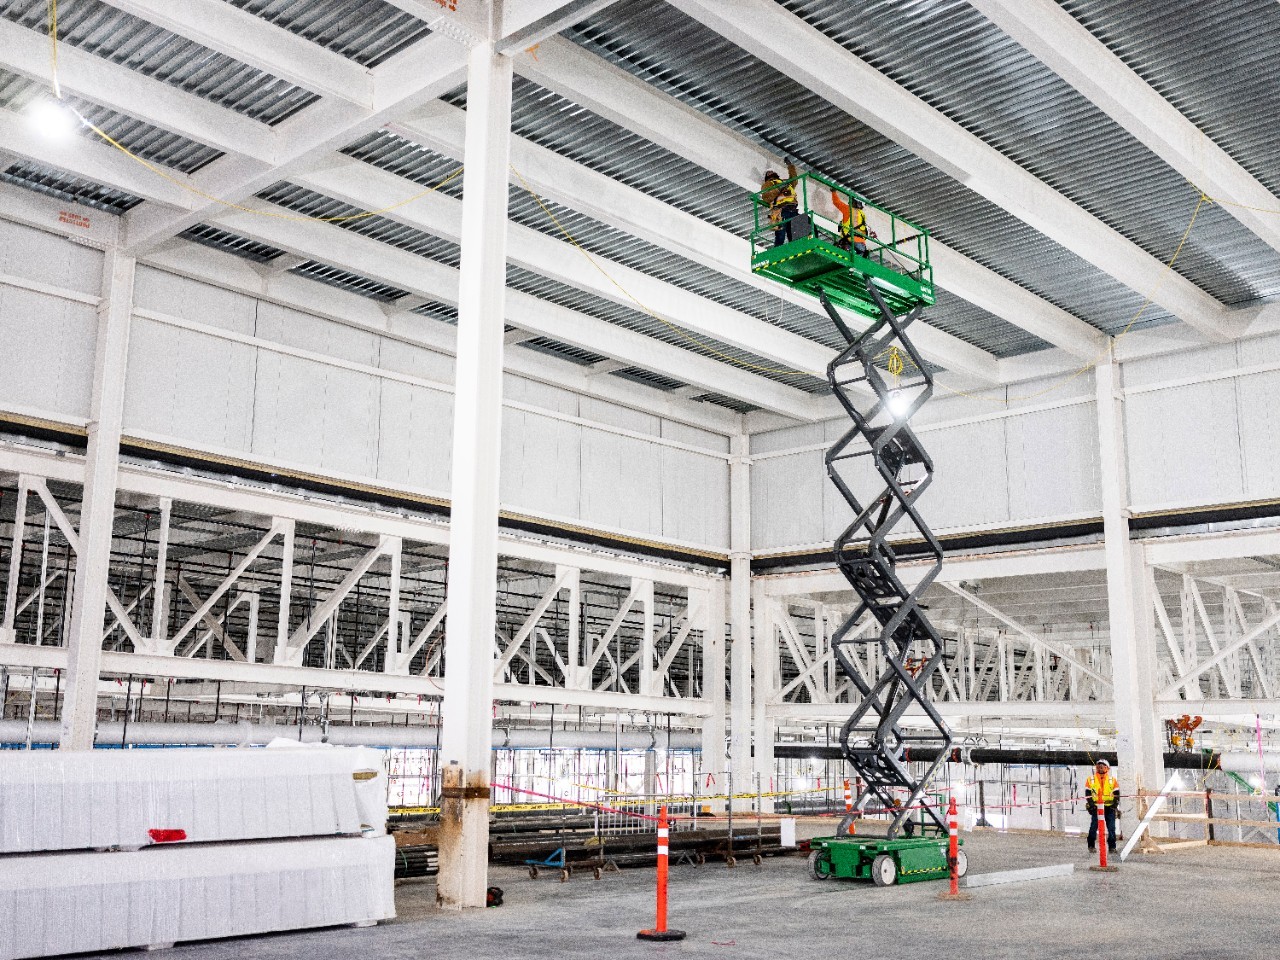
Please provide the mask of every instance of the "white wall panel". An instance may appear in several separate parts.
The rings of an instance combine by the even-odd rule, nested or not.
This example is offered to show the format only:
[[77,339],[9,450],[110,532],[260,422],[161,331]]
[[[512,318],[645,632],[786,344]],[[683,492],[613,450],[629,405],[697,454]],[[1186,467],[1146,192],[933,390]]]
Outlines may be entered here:
[[253,452],[268,459],[351,476],[374,477],[377,459],[378,377],[264,350],[259,355],[258,384],[254,420]]
[[0,379],[0,404],[47,413],[55,418],[59,415],[81,418],[88,417],[96,332],[96,310],[92,306],[14,287],[0,286],[0,343],[4,344],[4,372]]
[[504,400],[532,405],[570,416],[579,416],[579,407],[580,395],[556,386],[506,374],[504,378]]
[[291,347],[367,366],[377,366],[379,341],[378,335],[273,303],[261,301],[258,305],[256,334],[259,338]]
[[579,400],[578,407],[579,415],[584,419],[607,424],[633,432],[655,436],[660,436],[662,431],[660,418],[643,412],[583,395]]
[[584,427],[569,422],[517,409],[505,408],[503,412],[501,467],[501,501],[504,507],[515,512],[538,514],[553,517],[579,518],[581,510],[581,483]]
[[1237,385],[1237,399],[1240,411],[1239,421],[1244,478],[1244,498],[1250,500],[1280,498],[1280,372],[1269,372],[1239,378]]
[[825,538],[823,507],[825,493],[823,486],[827,483],[821,450],[807,452],[757,461],[751,469],[752,533],[753,549],[767,549],[817,542]]
[[251,297],[139,264],[136,270],[134,302],[136,309],[147,310],[248,336],[254,336],[259,301]]
[[253,346],[137,317],[131,330],[124,418],[124,432],[148,433],[170,438],[187,445],[248,452],[253,423],[254,374],[259,350]]
[[381,386],[379,411],[377,479],[441,497],[449,496],[453,414],[453,396],[429,388],[385,379]]
[[925,519],[934,530],[994,523],[1010,520],[1004,420],[999,418],[920,434],[920,441],[933,458],[936,472],[933,483],[920,502]]
[[695,427],[663,419],[661,426],[662,437],[673,442],[681,443],[719,453],[728,454],[730,446],[729,438],[722,434],[718,434]]
[[1131,504],[1137,510],[1174,504],[1210,504],[1241,500],[1243,489],[1235,384],[1231,378],[1128,395],[1124,406],[1128,442]]
[[726,463],[723,459],[667,447],[656,450],[662,460],[662,536],[673,540],[728,549],[729,513],[729,479]]
[[57,235],[8,221],[0,221],[0,273],[96,296],[101,293],[103,255],[101,251],[75,243]]
[[1014,520],[1038,519],[1085,513],[1100,514],[1101,496],[1097,435],[1096,403],[1082,403],[1011,417],[1005,420],[1007,436],[1009,515]]
[[585,523],[634,532],[643,536],[658,537],[662,535],[662,478],[661,461],[650,442],[595,430],[588,430],[583,434],[581,518]]
[[428,380],[449,384],[453,382],[454,361],[452,357],[403,341],[387,338],[380,345],[378,361],[379,368],[388,371]]

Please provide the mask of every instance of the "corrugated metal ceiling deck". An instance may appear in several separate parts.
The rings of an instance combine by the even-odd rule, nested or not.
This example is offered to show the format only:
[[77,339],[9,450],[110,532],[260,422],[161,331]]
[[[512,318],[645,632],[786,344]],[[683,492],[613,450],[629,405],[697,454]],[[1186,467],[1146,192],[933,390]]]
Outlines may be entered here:
[[240,0],[226,0],[232,4],[367,67],[374,67],[431,33],[426,23],[382,0]]
[[[778,0],[801,17],[1160,260],[1167,260],[1177,247],[1200,193],[1193,185],[964,0],[933,0],[927,5],[905,5],[896,0]],[[1174,269],[1221,301],[1232,305],[1280,293],[1280,255],[1219,206],[1202,208]]]
[[1272,191],[1280,196],[1280,152],[1277,148],[1276,118],[1280,115],[1280,86],[1275,73],[1280,60],[1280,13],[1274,0],[1215,0],[1198,3],[1173,3],[1151,0],[1058,0],[1061,5],[1213,140]]
[[[268,124],[278,123],[319,99],[311,93],[96,0],[79,0],[59,6],[59,41],[170,84]],[[47,0],[0,0],[0,16],[44,35],[47,31]]]
[[[940,240],[1109,333],[1123,328],[1143,305],[1137,294],[898,145],[832,107],[826,101],[659,0],[635,0],[624,7],[617,5],[570,32],[573,39],[632,73],[677,96],[716,119],[853,185],[881,204],[929,227]],[[1168,322],[1168,315],[1150,307],[1137,326]]]

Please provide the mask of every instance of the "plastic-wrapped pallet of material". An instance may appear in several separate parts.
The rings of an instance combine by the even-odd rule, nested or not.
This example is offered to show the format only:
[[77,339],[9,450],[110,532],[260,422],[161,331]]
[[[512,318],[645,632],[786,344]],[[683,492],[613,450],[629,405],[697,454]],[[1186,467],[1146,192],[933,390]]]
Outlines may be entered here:
[[394,840],[386,835],[241,843],[158,846],[138,851],[5,857],[0,863],[0,960],[78,953],[343,924],[366,924],[394,917]]
[[232,748],[68,752],[38,751],[8,754],[0,764],[0,855],[71,850],[144,847],[156,841],[152,831],[169,831],[161,836],[195,843],[384,833],[386,815],[386,783],[380,752],[363,748],[298,748],[290,749]]

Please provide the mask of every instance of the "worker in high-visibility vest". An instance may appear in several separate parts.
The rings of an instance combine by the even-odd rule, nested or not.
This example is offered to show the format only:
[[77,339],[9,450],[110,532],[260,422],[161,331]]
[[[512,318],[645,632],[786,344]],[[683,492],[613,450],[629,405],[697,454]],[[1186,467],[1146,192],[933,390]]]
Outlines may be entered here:
[[769,222],[775,226],[775,247],[792,240],[791,221],[797,216],[799,211],[796,179],[798,171],[794,163],[787,158],[787,181],[783,181],[777,172],[771,169],[765,171],[764,178],[761,189],[761,198],[769,208]]
[[855,198],[847,198],[839,191],[832,188],[830,196],[833,204],[841,214],[838,245],[845,250],[852,248],[858,256],[867,256],[866,240],[870,232],[861,201]]
[[1116,818],[1119,802],[1118,780],[1111,774],[1108,761],[1101,759],[1096,762],[1094,773],[1085,781],[1086,808],[1090,816],[1090,823],[1088,835],[1088,848],[1091,852],[1095,851],[1098,831],[1097,812],[1099,805],[1103,808],[1107,834],[1108,851],[1116,852]]

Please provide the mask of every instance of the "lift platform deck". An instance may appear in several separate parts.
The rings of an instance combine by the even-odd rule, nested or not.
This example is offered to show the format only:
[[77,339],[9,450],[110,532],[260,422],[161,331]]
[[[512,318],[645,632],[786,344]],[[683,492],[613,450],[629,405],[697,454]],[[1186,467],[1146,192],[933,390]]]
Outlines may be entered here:
[[[895,314],[935,303],[928,231],[874,204],[852,190],[815,173],[804,173],[780,184],[794,186],[797,197],[798,216],[790,220],[790,240],[775,246],[775,233],[780,225],[770,220],[770,209],[761,192],[753,193],[752,271],[817,298],[823,293],[836,305],[879,321],[880,309],[866,289],[873,281]],[[883,235],[866,237],[865,256],[841,246],[839,212],[830,201],[832,191],[842,196],[848,206],[855,200],[863,205],[871,230]]]

